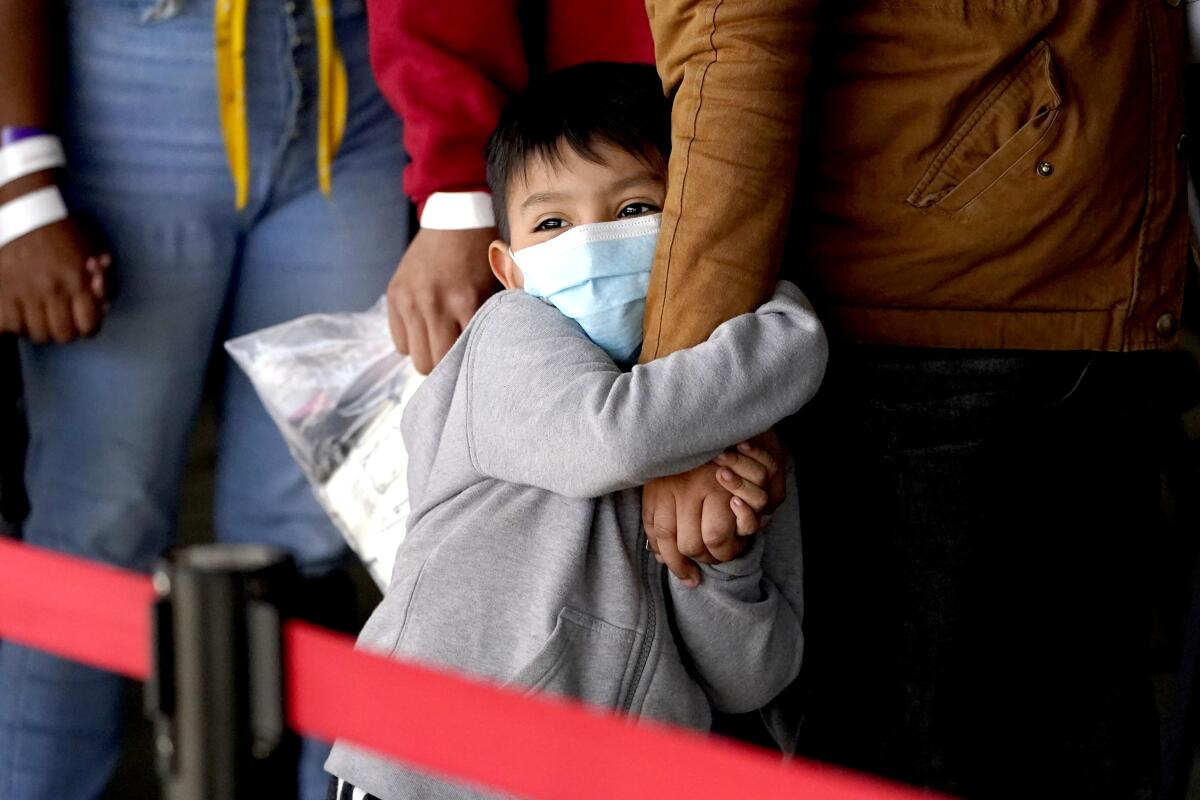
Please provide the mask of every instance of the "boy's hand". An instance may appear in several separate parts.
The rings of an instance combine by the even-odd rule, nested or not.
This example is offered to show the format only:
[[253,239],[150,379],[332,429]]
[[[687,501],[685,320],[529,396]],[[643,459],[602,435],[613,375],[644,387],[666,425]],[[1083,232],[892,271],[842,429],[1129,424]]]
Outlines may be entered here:
[[752,442],[739,443],[734,451],[727,451],[716,457],[713,462],[719,467],[716,478],[732,495],[730,506],[736,518],[738,536],[747,536],[758,532],[766,525],[771,513],[782,502],[785,484],[783,473],[779,466],[780,460],[767,449]]
[[740,537],[759,532],[769,515],[784,499],[785,477],[781,468],[787,455],[781,442],[772,431],[721,455],[713,463],[684,474],[656,480],[645,487],[643,495],[643,520],[650,547],[671,572],[687,585],[694,586],[699,583],[699,571],[694,562],[713,563],[729,560],[739,555],[745,544]]
[[772,430],[736,446],[736,452],[728,451],[714,459],[714,463],[728,471],[718,471],[718,480],[735,496],[731,506],[737,514],[739,499],[752,508],[760,529],[765,526],[770,516],[786,498],[786,476],[783,467],[787,459],[787,451],[778,435]]
[[389,326],[398,352],[412,356],[414,366],[419,373],[428,374],[448,351],[483,302],[500,287],[487,262],[488,247],[497,235],[496,228],[457,230],[443,230],[422,228],[409,245],[387,289]]

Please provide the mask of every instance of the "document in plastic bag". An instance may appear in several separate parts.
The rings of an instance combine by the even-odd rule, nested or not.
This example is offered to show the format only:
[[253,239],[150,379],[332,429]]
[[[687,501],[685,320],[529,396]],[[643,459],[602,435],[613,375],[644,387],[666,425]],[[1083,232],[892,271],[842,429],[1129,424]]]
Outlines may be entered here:
[[245,371],[309,481],[318,500],[381,589],[387,587],[398,547],[405,537],[408,513],[407,459],[400,428],[403,411],[422,381],[408,357],[396,353],[389,333],[385,300],[363,313],[313,314],[231,340],[224,346],[238,365]]

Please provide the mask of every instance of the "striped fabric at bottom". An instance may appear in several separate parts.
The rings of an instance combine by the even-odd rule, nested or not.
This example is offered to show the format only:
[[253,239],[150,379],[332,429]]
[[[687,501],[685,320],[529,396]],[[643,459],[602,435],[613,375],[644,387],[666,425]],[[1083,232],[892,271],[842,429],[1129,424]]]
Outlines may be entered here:
[[379,800],[374,796],[369,794],[363,790],[352,785],[338,778],[331,778],[329,793],[326,800]]

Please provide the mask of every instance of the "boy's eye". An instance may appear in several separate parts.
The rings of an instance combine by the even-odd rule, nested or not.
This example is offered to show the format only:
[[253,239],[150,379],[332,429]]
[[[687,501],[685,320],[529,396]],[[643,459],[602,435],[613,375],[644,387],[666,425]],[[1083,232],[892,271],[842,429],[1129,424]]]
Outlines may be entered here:
[[651,203],[641,202],[627,204],[618,214],[618,218],[633,217],[653,213],[658,213],[661,209]]
[[559,229],[566,225],[565,221],[559,218],[550,218],[540,222],[534,229],[536,231],[542,231]]

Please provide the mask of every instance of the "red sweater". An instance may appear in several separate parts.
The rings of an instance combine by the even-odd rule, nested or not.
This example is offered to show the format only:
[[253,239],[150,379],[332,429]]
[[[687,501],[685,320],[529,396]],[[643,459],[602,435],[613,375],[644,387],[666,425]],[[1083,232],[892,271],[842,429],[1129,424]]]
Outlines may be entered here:
[[[411,161],[404,175],[405,191],[420,206],[433,192],[486,190],[484,148],[509,97],[527,84],[531,71],[518,12],[519,0],[368,0],[372,65],[381,90],[404,121],[404,142]],[[600,60],[653,63],[653,47],[644,0],[541,0],[545,11],[543,42],[529,42],[529,49],[542,48],[545,69],[551,71],[584,62]]]

